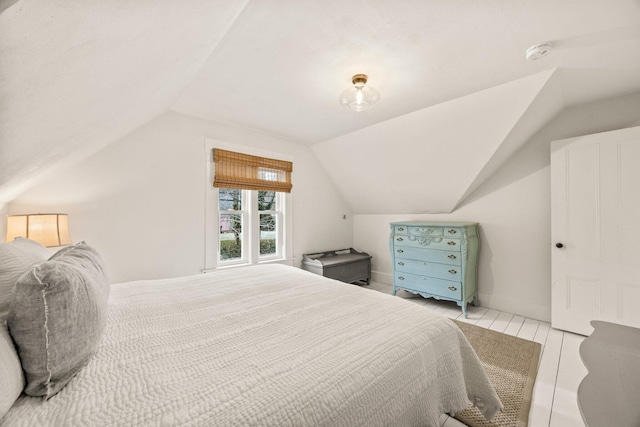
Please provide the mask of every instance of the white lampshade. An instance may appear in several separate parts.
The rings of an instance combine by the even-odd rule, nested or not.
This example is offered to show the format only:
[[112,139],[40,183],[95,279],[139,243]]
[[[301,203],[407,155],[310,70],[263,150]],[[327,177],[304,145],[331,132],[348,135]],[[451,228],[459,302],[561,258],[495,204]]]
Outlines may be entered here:
[[12,215],[7,217],[7,229],[6,242],[10,242],[17,237],[24,237],[38,242],[47,247],[63,246],[71,244],[71,238],[68,226],[68,218],[67,214],[31,214],[27,215]]
[[341,94],[340,99],[340,104],[346,108],[356,112],[361,112],[371,107],[380,99],[380,95],[378,91],[370,86],[366,86],[368,77],[364,74],[355,74],[352,79],[353,87],[348,89]]

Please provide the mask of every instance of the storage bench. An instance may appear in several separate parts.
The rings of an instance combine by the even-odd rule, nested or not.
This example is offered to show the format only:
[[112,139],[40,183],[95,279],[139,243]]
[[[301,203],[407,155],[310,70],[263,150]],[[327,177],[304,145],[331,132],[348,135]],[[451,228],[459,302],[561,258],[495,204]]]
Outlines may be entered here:
[[359,252],[352,248],[308,254],[303,254],[302,268],[311,272],[348,283],[363,284],[369,285],[371,273],[371,256],[363,252]]

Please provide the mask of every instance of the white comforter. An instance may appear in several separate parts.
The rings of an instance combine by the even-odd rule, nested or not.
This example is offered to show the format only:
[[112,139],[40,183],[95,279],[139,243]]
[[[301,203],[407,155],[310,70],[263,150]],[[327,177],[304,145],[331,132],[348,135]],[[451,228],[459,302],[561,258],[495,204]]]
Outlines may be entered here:
[[22,395],[0,424],[10,426],[204,425],[225,426],[315,426],[438,425],[439,414],[459,411],[474,401],[489,417],[502,407],[476,356],[460,330],[449,320],[423,307],[392,296],[334,281],[291,267],[269,265],[217,271],[213,273],[167,280],[132,282],[112,285],[108,325],[102,346],[90,363],[62,391],[48,401]]

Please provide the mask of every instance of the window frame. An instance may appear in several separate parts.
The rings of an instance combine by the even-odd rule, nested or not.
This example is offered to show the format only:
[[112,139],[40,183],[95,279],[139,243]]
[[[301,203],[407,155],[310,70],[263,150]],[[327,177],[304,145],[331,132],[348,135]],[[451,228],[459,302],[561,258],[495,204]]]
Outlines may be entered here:
[[[242,266],[265,263],[278,263],[293,265],[293,248],[292,193],[277,192],[279,206],[276,211],[258,211],[258,190],[243,190],[243,209],[247,216],[243,218],[248,226],[242,225],[242,259],[226,260],[220,260],[220,241],[219,237],[220,227],[219,193],[218,188],[213,187],[214,168],[213,155],[213,147],[251,155],[267,157],[289,161],[294,161],[290,156],[223,141],[205,138],[204,148],[206,165],[205,202],[205,255],[203,272],[221,268]],[[277,250],[275,255],[260,256],[260,214],[273,213],[277,214],[276,221],[280,221],[277,228]],[[235,213],[238,211],[225,211]]]
[[[281,192],[275,192],[276,202],[275,200],[276,210],[259,210],[259,190],[244,190],[250,193],[252,204],[255,208],[254,217],[250,217],[252,222],[251,232],[253,233],[251,237],[257,242],[257,255],[258,262],[273,260],[282,258],[284,243],[283,238],[284,234],[283,230],[284,224],[284,214],[283,210],[285,203],[285,193]],[[275,254],[265,255],[260,254],[261,233],[260,224],[260,215],[269,215],[267,214],[275,215],[276,219],[276,250]]]
[[216,188],[217,192],[217,209],[218,223],[221,224],[220,218],[224,215],[239,215],[241,219],[241,231],[240,235],[241,247],[241,257],[224,261],[221,257],[220,244],[221,231],[221,226],[219,225],[217,242],[218,246],[216,263],[219,265],[224,265],[243,264],[248,262],[249,256],[246,243],[247,234],[250,236],[251,233],[247,233],[247,229],[250,229],[251,217],[247,199],[247,195],[244,190],[239,190],[241,193],[241,210],[221,210],[219,207],[219,189]]

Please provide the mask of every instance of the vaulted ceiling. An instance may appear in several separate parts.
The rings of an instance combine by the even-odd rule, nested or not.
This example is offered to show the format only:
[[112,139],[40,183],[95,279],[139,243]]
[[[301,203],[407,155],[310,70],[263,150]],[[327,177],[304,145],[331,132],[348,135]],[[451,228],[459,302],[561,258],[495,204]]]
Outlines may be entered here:
[[[187,2],[164,0],[73,1],[0,0],[0,203],[10,201],[28,187],[68,164],[79,161],[170,109],[225,124],[252,129],[311,146],[335,182],[351,182],[344,190],[346,199],[368,212],[376,212],[373,200],[362,195],[371,184],[385,188],[382,176],[393,178],[419,167],[418,159],[458,159],[452,170],[456,178],[446,195],[435,183],[444,170],[419,173],[420,197],[430,197],[430,206],[417,205],[409,194],[402,196],[401,212],[451,211],[538,128],[567,106],[640,91],[640,2],[636,0],[565,0],[561,1],[463,0],[267,0],[195,0]],[[370,84],[381,92],[381,101],[371,110],[356,114],[342,108],[336,101],[355,73],[367,73]],[[345,161],[364,151],[377,177],[367,181],[361,177],[370,169],[348,167]],[[549,55],[535,62],[525,60],[525,49],[541,41],[553,44]]]

